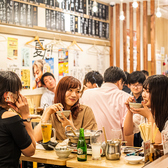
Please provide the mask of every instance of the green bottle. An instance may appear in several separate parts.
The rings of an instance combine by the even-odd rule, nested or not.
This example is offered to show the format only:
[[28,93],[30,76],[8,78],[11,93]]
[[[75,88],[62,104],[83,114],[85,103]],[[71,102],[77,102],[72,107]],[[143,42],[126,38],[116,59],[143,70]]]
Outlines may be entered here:
[[84,133],[84,129],[82,128],[80,128],[80,133],[78,142],[77,147],[77,160],[80,161],[86,161],[87,159],[87,146],[85,140]]

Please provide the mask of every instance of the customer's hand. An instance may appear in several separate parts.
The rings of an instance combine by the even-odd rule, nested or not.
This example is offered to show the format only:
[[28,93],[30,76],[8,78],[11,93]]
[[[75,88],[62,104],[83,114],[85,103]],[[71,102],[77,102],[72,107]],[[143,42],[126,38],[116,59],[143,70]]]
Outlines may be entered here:
[[125,103],[128,110],[130,111],[129,101],[130,102],[135,102],[135,98],[132,96],[130,96]]
[[49,113],[50,115],[57,112],[58,111],[62,111],[63,107],[64,108],[62,104],[60,103],[56,103],[58,104],[54,104],[46,108],[45,113]]
[[147,107],[143,101],[141,103],[143,106],[143,108],[140,108],[136,109],[132,107],[131,106],[130,111],[136,114],[139,114],[143,116],[149,120],[152,116],[151,110]]
[[29,115],[29,109],[27,100],[23,95],[19,94],[18,100],[16,102],[14,107],[14,105],[9,103],[8,105],[12,108],[18,113],[22,116],[22,118],[26,117],[26,119]]
[[72,119],[72,117],[71,112],[68,120],[63,113],[61,113],[62,117],[61,119],[58,115],[57,113],[58,120],[63,124],[61,125],[65,128],[67,125],[71,125],[74,130],[76,130],[75,126],[74,125]]

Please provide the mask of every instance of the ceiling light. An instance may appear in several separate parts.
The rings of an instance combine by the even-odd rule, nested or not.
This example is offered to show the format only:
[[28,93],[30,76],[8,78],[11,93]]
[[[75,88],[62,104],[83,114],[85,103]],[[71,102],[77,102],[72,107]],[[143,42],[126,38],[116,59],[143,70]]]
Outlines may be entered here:
[[119,19],[123,21],[125,18],[123,10],[122,12],[121,10]]
[[57,0],[59,4],[60,3],[64,1],[63,0]]
[[93,9],[92,7],[93,12],[97,12],[98,11],[97,2],[95,0],[93,3]]
[[123,0],[119,0],[121,1],[120,12],[120,16],[119,18],[122,22],[125,18],[123,10]]
[[132,5],[133,8],[137,8],[138,6],[138,4],[136,0],[134,0],[133,4]]
[[156,15],[159,19],[160,18],[162,14],[161,14],[159,6],[159,0],[158,1],[158,5]]
[[158,7],[157,10],[156,15],[159,19],[162,15],[160,11],[160,8]]

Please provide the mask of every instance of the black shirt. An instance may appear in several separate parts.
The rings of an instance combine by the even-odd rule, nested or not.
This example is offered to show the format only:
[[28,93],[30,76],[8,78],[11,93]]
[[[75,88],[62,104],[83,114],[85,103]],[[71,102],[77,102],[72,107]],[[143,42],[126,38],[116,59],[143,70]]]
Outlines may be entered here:
[[0,107],[0,168],[18,168],[19,166],[19,160],[21,153],[21,149],[24,149],[28,147],[32,142],[32,141],[29,135],[26,130],[22,120],[18,115],[11,117],[3,119],[2,118],[2,114],[6,111],[8,111],[5,109]]

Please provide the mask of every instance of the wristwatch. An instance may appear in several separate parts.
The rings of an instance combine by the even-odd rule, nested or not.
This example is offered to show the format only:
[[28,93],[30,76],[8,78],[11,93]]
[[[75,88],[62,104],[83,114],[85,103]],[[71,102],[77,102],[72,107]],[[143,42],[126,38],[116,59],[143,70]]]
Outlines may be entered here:
[[29,122],[33,119],[32,118],[28,118],[26,119],[22,119],[23,122]]

